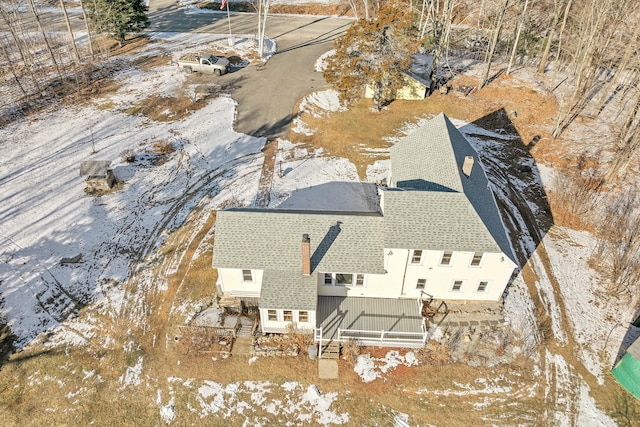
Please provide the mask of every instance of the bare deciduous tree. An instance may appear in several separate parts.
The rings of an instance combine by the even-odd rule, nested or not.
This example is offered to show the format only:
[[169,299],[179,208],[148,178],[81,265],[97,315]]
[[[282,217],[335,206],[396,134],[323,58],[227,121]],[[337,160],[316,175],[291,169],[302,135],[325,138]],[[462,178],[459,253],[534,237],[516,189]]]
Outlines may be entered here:
[[600,223],[599,238],[594,254],[595,261],[608,267],[607,269],[610,273],[610,281],[606,291],[610,295],[618,295],[636,290],[640,281],[640,212],[635,204],[637,199],[635,191],[628,191],[620,195],[607,209]]
[[501,7],[498,12],[495,27],[493,31],[492,39],[487,52],[486,64],[486,68],[484,73],[478,85],[478,89],[480,89],[486,85],[489,80],[489,76],[493,58],[494,53],[500,37],[502,30],[504,21],[504,17],[508,8],[509,8],[511,0],[504,0]]

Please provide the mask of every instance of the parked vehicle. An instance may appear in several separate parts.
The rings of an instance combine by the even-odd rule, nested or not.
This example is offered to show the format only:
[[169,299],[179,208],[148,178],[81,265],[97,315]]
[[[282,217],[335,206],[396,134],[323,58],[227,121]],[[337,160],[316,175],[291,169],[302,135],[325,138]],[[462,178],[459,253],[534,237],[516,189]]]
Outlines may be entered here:
[[177,62],[178,68],[188,74],[195,72],[199,72],[205,74],[214,74],[219,76],[228,72],[229,62],[227,58],[220,58],[210,54],[198,55],[192,54],[188,54],[179,59]]

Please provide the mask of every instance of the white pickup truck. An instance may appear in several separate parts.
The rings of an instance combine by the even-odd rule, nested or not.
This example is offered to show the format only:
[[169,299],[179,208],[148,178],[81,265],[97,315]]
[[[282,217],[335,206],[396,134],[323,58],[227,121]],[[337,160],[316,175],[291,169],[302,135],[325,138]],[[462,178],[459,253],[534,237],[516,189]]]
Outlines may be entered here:
[[178,68],[188,74],[195,72],[199,72],[205,74],[214,74],[219,76],[228,72],[229,62],[227,58],[219,58],[211,54],[198,55],[194,54],[189,54],[180,58],[177,62]]

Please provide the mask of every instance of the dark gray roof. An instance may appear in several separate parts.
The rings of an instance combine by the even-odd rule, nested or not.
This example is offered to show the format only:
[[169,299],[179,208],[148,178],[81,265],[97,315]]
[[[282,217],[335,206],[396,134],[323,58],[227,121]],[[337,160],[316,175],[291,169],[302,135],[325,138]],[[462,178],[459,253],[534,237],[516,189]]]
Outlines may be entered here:
[[80,176],[92,176],[101,177],[106,176],[108,170],[111,162],[109,161],[82,161],[80,167]]
[[263,276],[260,303],[260,308],[271,309],[280,309],[303,310],[315,311],[317,303],[317,275],[304,276],[298,271],[266,270]]
[[[438,208],[432,207],[428,210],[444,209],[451,218],[443,218],[439,229],[431,231],[437,234],[457,234],[464,232],[475,237],[484,236],[478,243],[481,247],[488,247],[487,237],[493,241],[493,247],[507,255],[511,260],[515,260],[493,193],[477,152],[445,115],[441,113],[393,146],[391,150],[391,163],[392,185],[406,189],[426,190],[410,196],[391,196],[396,198],[411,197],[398,207],[405,206],[407,210],[394,213],[399,218],[404,215],[415,219],[416,215],[412,213],[411,203],[419,203],[425,207],[435,203],[442,203]],[[468,177],[462,173],[462,164],[467,156],[473,157],[474,163],[471,173]],[[461,197],[444,197],[445,193],[464,193],[468,202],[464,202]],[[456,237],[448,241],[458,242],[464,246],[471,241]],[[426,242],[437,242],[439,237],[426,238]],[[469,207],[476,211],[476,216],[466,213]],[[387,214],[387,207],[392,205],[385,200],[385,217]],[[449,250],[463,250],[462,248],[450,247]],[[475,251],[485,250],[478,246]],[[461,222],[453,222],[454,217]],[[433,246],[427,246],[422,249],[433,248]],[[418,223],[416,227],[425,227]],[[407,243],[404,247],[413,247]],[[439,193],[438,197],[432,193]]]
[[368,212],[326,212],[262,209],[227,209],[217,213],[213,259],[212,266],[223,268],[247,268],[296,272],[302,274],[302,266],[301,243],[303,234],[309,234],[311,241],[311,264],[312,274],[318,272],[331,272],[383,274],[384,242],[384,226],[381,214]]
[[483,252],[500,252],[500,249],[469,201],[463,193],[388,189],[384,194],[385,242],[386,248],[401,248]]

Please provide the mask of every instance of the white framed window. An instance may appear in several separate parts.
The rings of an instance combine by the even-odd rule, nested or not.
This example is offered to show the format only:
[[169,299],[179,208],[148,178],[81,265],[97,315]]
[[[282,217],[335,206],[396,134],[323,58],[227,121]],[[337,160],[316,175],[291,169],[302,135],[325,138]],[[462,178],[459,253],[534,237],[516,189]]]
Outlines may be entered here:
[[277,321],[278,319],[277,315],[277,311],[274,309],[268,309],[267,312],[267,317],[269,321]]
[[353,274],[336,273],[335,276],[335,282],[336,286],[351,286],[353,283]]
[[365,274],[357,273],[322,273],[322,284],[328,286],[345,286],[352,287],[350,286],[363,287],[366,285]]
[[441,259],[440,264],[442,266],[447,266],[451,265],[451,261],[453,253],[450,251],[444,251]]
[[482,293],[482,292],[486,292],[488,286],[488,282],[486,281],[480,281],[478,284],[476,291]]
[[309,315],[308,311],[299,311],[298,314],[298,322],[308,322],[309,320]]
[[323,282],[324,285],[333,285],[333,275],[330,273],[324,273]]
[[286,322],[292,322],[293,320],[293,314],[292,310],[283,310],[283,320]]
[[426,285],[426,279],[419,279],[417,280],[416,289],[420,290],[424,290]]
[[480,266],[482,260],[483,254],[482,252],[475,252],[474,254],[470,265],[473,266]]
[[461,292],[463,284],[463,281],[461,280],[455,280],[453,283],[451,290],[453,292]]
[[252,270],[247,269],[243,269],[242,272],[243,283],[244,282],[253,282]]
[[422,257],[423,251],[421,250],[413,250],[411,260],[411,264],[421,264],[422,262]]

